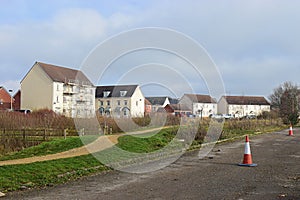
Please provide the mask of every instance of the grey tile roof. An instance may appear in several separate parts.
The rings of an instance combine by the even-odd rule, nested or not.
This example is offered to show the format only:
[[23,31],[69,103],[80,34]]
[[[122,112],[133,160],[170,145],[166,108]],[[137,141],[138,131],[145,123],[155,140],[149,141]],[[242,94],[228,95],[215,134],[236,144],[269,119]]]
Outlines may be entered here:
[[[131,97],[135,91],[138,86],[139,85],[112,85],[110,86],[97,86],[96,89],[96,98],[104,98],[104,92],[110,92],[108,96],[106,97]],[[123,96],[121,96],[121,91],[127,91],[125,95]]]
[[169,98],[165,96],[163,97],[144,97],[153,105],[163,105],[166,99],[167,98]]

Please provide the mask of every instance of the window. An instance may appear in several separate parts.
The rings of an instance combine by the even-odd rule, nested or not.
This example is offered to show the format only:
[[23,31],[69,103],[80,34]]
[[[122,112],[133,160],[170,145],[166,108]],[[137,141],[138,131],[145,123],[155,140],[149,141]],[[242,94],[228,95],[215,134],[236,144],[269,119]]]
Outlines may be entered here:
[[136,101],[136,106],[138,106],[138,101]]
[[127,100],[124,100],[124,105],[127,105],[128,104]]
[[107,106],[110,106],[110,101],[107,101]]
[[127,92],[128,91],[120,91],[120,96],[122,97],[126,96]]
[[117,102],[118,107],[119,105],[120,107],[121,102],[119,99]]
[[103,97],[105,97],[105,98],[109,96],[110,92],[111,91],[104,91],[103,93]]
[[59,97],[57,95],[56,102],[59,103]]
[[57,85],[57,91],[59,91],[59,85]]

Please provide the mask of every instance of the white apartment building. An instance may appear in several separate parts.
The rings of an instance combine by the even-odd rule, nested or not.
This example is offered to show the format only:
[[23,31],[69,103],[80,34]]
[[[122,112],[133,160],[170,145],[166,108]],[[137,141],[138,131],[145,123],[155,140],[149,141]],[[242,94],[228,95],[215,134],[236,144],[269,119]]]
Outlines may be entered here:
[[184,94],[180,100],[179,103],[186,106],[191,110],[193,115],[197,117],[209,117],[210,115],[217,114],[217,103],[215,99],[213,99],[210,95],[194,94]]
[[51,109],[56,113],[64,115],[68,117],[78,118],[93,117],[95,114],[95,88],[86,76],[80,71],[73,69],[53,65],[40,62],[36,62],[26,75],[21,82],[21,109],[28,109],[32,110],[45,109]]
[[145,98],[143,94],[138,85],[114,85],[112,86],[97,86],[96,91],[96,110],[102,115],[117,117],[143,117],[145,110]]

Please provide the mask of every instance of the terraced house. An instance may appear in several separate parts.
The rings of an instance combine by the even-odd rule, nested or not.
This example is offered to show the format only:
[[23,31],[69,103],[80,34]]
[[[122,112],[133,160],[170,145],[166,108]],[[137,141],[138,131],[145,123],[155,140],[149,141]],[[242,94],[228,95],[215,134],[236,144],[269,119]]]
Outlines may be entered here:
[[222,96],[219,101],[218,104],[218,112],[224,114],[230,114],[235,116],[236,117],[243,117],[249,115],[254,115],[258,116],[260,114],[264,111],[270,112],[270,104],[264,97],[260,96]]
[[145,98],[143,94],[138,85],[115,85],[111,86],[97,86],[96,91],[96,108],[101,116],[102,115],[117,117],[143,117],[145,109]]
[[45,109],[50,109],[59,114],[62,114],[68,117],[78,117],[80,118],[91,117],[95,115],[95,87],[81,71],[40,62],[36,62],[26,75],[21,82],[21,109],[28,109],[32,110]]

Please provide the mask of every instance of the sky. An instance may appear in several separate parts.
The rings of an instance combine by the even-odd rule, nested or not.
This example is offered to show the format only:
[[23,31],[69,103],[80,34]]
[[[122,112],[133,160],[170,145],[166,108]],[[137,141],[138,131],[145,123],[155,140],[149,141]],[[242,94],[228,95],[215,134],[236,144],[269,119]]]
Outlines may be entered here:
[[[186,35],[202,46],[213,61],[219,72],[227,95],[260,95],[268,97],[276,87],[286,81],[291,81],[299,85],[300,65],[300,14],[299,9],[300,1],[262,0],[243,1],[237,0],[220,1],[168,0],[67,0],[0,0],[0,85],[15,91],[20,87],[20,82],[36,61],[73,68],[80,69],[84,61],[93,49],[111,37],[122,32],[147,27],[157,27],[174,30]],[[194,86],[196,93],[208,93],[208,87],[204,79],[193,77],[193,73],[183,73],[189,65],[173,55],[160,52],[151,52],[145,51],[130,54],[127,58],[121,58],[111,65],[110,73],[96,84],[114,84],[116,79],[123,77],[127,82],[139,84],[144,79],[149,79],[149,72],[145,73],[145,70],[135,70],[129,78],[124,75],[128,74],[124,70],[119,70],[121,66],[147,66],[151,62],[157,65],[147,68],[157,72],[150,75],[162,80],[166,77],[163,71],[171,68],[178,72],[168,83],[186,93],[177,79],[183,76]],[[146,96],[169,94],[167,90],[158,90],[158,84],[154,87],[144,86]],[[166,68],[159,68],[159,63]]]

